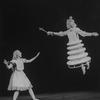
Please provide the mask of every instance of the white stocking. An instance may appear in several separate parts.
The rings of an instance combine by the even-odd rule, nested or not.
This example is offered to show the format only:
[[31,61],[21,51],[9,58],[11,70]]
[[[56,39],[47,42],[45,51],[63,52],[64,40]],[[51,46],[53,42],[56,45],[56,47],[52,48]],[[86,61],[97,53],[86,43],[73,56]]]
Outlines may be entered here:
[[19,93],[19,91],[15,91],[13,96],[13,100],[17,100]]
[[29,89],[29,93],[31,96],[33,100],[38,100],[40,99],[36,99],[34,93],[32,89]]

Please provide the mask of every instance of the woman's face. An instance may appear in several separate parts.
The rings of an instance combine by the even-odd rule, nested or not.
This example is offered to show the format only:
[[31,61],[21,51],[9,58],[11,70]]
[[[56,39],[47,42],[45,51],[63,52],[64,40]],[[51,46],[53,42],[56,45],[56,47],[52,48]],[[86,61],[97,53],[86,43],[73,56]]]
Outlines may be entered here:
[[72,22],[68,22],[67,21],[66,26],[68,29],[73,28],[77,27],[76,26],[76,24]]
[[68,20],[67,18],[66,25],[66,26],[69,30],[71,28],[75,28],[76,26],[76,25],[73,19],[72,20],[72,16],[70,16]]

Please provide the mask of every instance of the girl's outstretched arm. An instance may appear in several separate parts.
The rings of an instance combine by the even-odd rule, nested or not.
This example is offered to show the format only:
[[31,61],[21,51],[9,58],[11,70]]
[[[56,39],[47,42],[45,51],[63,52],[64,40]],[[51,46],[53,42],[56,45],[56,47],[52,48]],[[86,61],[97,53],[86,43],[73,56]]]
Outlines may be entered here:
[[39,56],[40,52],[38,52],[36,56],[31,59],[27,60],[26,58],[25,62],[28,63],[29,63],[33,61]]

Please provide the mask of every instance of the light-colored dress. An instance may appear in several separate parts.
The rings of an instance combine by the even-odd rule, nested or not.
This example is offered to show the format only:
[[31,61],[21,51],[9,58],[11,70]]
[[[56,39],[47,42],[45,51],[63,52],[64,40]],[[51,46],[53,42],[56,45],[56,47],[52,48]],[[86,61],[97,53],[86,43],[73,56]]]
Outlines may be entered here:
[[[81,42],[83,41],[79,39],[79,35],[83,36],[83,37],[87,36],[91,36],[91,33],[86,33],[88,32],[83,31],[78,28],[74,27],[76,28],[70,28],[69,30],[62,32],[62,31],[58,33],[54,32],[56,33],[53,34],[61,36],[66,36],[67,35],[69,40],[67,44],[68,48],[67,46],[68,53],[67,51],[68,56],[67,59],[68,59],[67,64],[69,67],[70,68],[77,68],[82,66],[78,66],[84,64],[85,64],[90,62],[91,58],[90,56],[89,58],[87,51],[86,53],[86,48],[82,46],[84,46],[85,45]],[[70,67],[70,66],[74,66],[74,67]],[[76,65],[78,67],[75,67]]]
[[[25,60],[26,59],[20,58],[16,60],[12,60],[11,63],[15,63],[16,65],[16,67],[11,76],[8,88],[8,90],[18,90],[23,91],[29,89],[33,87],[31,83],[25,74],[23,70],[24,70],[24,66]],[[13,67],[11,64],[8,66],[9,69]]]
[[83,36],[87,35],[88,37],[88,33],[85,32],[80,30],[79,28],[74,28],[69,30],[68,29],[67,33],[69,40],[68,44],[67,42],[68,47],[67,48],[69,51],[67,53],[69,56],[66,58],[70,61],[67,62],[67,65],[71,66],[75,65],[73,66],[80,64],[89,62],[91,59],[91,57],[89,57],[87,52],[85,52],[86,48],[82,46],[84,46],[83,42],[82,44],[81,42],[83,41],[79,39],[79,34]]

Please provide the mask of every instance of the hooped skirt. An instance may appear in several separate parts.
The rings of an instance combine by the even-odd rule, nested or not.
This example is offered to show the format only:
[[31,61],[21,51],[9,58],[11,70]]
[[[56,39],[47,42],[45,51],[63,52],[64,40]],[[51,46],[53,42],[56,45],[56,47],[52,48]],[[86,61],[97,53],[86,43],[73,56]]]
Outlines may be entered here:
[[23,71],[17,71],[15,70],[12,74],[10,80],[8,88],[8,90],[15,90],[24,91],[29,89],[33,87],[31,83]]

